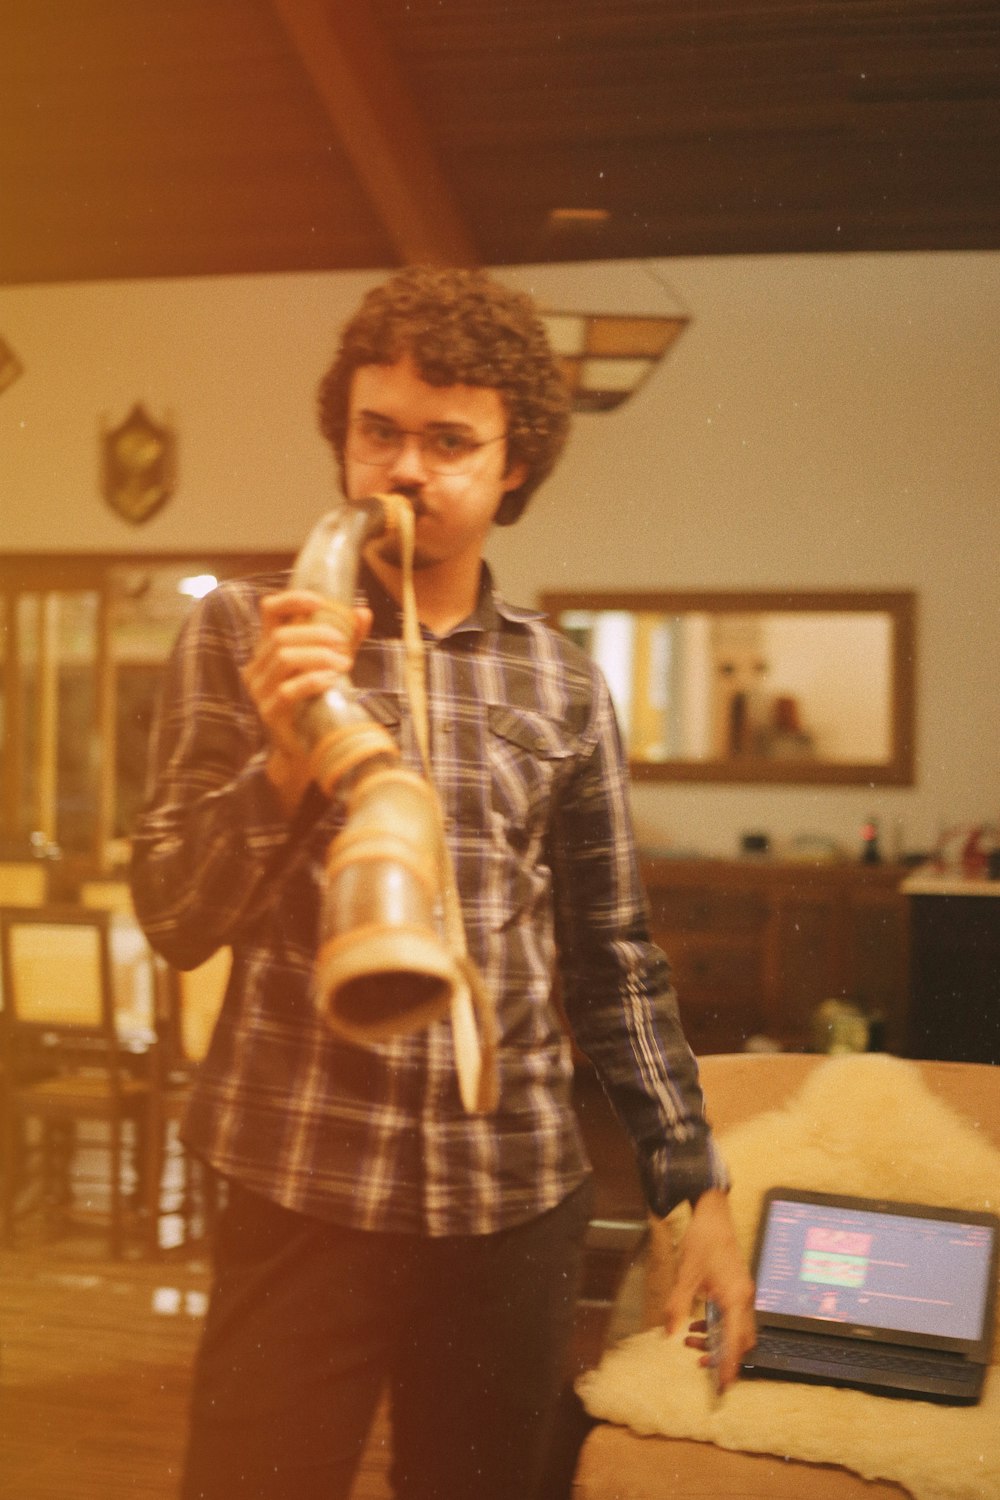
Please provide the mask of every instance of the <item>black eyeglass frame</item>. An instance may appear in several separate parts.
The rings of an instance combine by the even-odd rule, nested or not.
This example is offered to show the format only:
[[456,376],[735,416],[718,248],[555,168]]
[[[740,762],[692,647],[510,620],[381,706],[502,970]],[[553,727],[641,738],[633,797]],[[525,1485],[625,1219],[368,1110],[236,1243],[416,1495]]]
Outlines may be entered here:
[[[387,452],[379,458],[361,458],[356,452],[351,455],[354,461],[366,466],[377,466],[394,462],[403,448],[407,438],[416,438],[422,462],[427,472],[457,476],[468,472],[477,454],[484,448],[506,439],[509,434],[505,431],[487,439],[473,438],[446,424],[434,424],[422,429],[406,429],[387,419],[360,414],[351,419],[348,429],[348,447],[353,436],[355,442],[370,440],[373,433],[363,431],[362,424],[383,429],[386,433]],[[461,449],[455,458],[458,468],[446,462],[443,468],[440,461],[442,456],[428,458],[428,445],[436,439],[451,438],[460,441]]]

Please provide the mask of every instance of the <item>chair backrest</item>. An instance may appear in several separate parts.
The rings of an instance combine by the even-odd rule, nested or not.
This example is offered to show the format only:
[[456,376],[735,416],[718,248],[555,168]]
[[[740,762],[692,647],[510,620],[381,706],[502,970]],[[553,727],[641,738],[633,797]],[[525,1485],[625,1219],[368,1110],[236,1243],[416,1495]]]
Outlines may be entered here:
[[79,889],[79,900],[84,907],[112,911],[132,916],[134,912],[130,887],[127,881],[107,879],[95,879],[82,882]]
[[46,901],[48,886],[48,872],[44,863],[37,861],[0,861],[0,904],[24,906],[41,904]]
[[117,1051],[109,935],[110,913],[58,906],[20,907],[4,906],[0,908],[0,960],[3,988],[3,1015],[5,1030],[40,1036],[59,1035],[75,1042],[99,1041]]

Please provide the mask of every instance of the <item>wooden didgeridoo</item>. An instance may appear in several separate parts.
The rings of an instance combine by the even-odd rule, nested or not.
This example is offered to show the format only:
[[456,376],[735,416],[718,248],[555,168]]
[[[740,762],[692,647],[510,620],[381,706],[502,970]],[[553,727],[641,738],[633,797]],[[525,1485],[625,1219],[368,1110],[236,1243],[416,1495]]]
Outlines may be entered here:
[[[410,1032],[448,1014],[455,994],[464,983],[452,952],[439,931],[442,832],[432,791],[420,776],[402,767],[395,740],[359,704],[349,677],[343,676],[326,692],[302,706],[297,721],[298,732],[309,749],[313,778],[324,793],[345,802],[345,822],[328,850],[317,969],[317,999],[329,1028],[348,1039],[367,1043]],[[368,540],[399,529],[398,507],[409,507],[400,495],[378,495],[345,504],[323,517],[306,541],[293,569],[292,586],[317,591],[328,601],[326,618],[348,640],[353,637],[355,588],[361,550]]]

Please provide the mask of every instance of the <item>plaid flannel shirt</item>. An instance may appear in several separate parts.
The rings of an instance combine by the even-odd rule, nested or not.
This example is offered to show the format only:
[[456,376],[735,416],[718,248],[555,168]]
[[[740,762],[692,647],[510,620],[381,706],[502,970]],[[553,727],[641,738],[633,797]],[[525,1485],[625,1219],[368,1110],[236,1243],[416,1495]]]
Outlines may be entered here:
[[[425,632],[432,759],[460,890],[469,948],[496,1002],[500,1031],[500,1103],[494,1115],[468,1116],[459,1099],[449,1021],[398,1039],[363,1046],[339,1040],[318,1016],[312,990],[324,855],[343,818],[313,787],[290,825],[265,774],[266,733],[239,675],[258,637],[258,600],[287,580],[262,578],[224,584],[196,606],[172,654],[150,750],[150,794],[133,840],[133,889],[137,913],[154,947],[178,968],[193,967],[223,944],[233,947],[233,974],[208,1053],[199,1068],[184,1129],[186,1142],[222,1173],[294,1210],[358,1228],[443,1235],[489,1233],[535,1216],[558,1203],[589,1171],[571,1103],[572,1054],[552,993],[556,970],[563,1012],[633,1141],[647,1201],[659,1215],[726,1179],[703,1116],[696,1065],[683,1036],[664,956],[651,942],[627,805],[627,776],[607,687],[591,660],[532,613],[504,603],[486,571],[475,613],[440,640]],[[359,700],[398,739],[404,763],[419,770],[419,756],[405,692],[399,611],[366,568],[361,578],[376,618],[351,675]]]

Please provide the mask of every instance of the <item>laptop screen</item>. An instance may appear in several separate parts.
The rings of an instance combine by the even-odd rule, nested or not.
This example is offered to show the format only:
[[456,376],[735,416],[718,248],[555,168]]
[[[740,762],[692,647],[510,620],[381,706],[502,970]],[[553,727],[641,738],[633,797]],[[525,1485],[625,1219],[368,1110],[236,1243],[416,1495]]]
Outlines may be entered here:
[[995,1272],[996,1224],[990,1216],[824,1196],[777,1188],[768,1194],[756,1261],[756,1308],[763,1317],[807,1319],[929,1338],[977,1342],[983,1338]]

